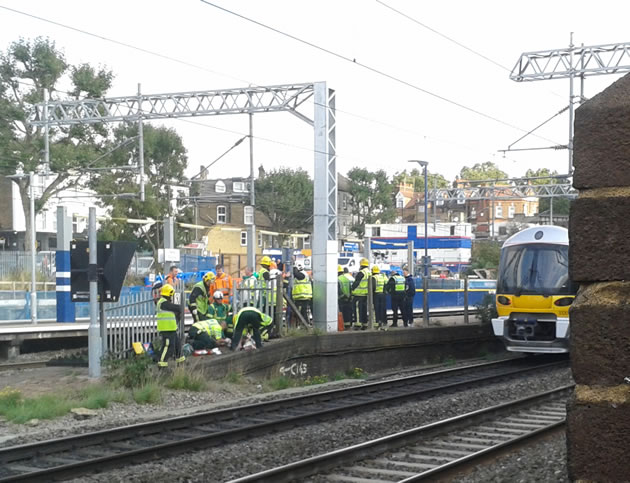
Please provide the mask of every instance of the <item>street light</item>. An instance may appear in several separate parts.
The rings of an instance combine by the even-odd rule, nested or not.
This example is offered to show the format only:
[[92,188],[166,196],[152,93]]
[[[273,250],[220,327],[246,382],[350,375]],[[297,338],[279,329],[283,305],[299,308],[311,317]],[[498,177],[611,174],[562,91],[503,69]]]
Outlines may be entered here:
[[28,174],[10,175],[6,177],[14,181],[28,177],[29,179],[30,216],[31,248],[30,246],[31,256],[31,293],[30,297],[31,307],[31,322],[36,325],[37,321],[37,303],[36,280],[36,240],[35,217],[35,208],[34,179],[34,172],[30,171]]
[[417,163],[423,168],[424,186],[424,252],[423,263],[424,267],[423,288],[423,321],[425,326],[429,326],[428,287],[428,281],[430,260],[428,254],[428,217],[427,213],[428,207],[428,182],[427,173],[428,161],[416,160],[410,160],[409,162]]

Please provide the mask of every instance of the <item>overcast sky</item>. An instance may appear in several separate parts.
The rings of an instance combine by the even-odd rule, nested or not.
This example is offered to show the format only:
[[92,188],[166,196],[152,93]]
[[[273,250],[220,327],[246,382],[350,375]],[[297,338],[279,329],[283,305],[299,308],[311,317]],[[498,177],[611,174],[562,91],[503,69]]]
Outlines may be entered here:
[[[440,1],[381,0],[386,4],[408,14],[426,27],[406,19],[375,0],[219,0],[212,2],[335,52],[483,114],[477,114],[260,27],[197,0],[128,0],[92,1],[0,0],[2,5],[197,65],[190,67],[0,8],[0,50],[20,37],[46,36],[54,39],[71,63],[89,62],[108,66],[117,75],[110,95],[134,95],[139,82],[146,94],[242,87],[250,83],[264,85],[326,81],[337,93],[338,122],[337,127],[338,171],[344,174],[355,165],[392,174],[409,167],[408,159],[429,160],[429,171],[439,172],[451,181],[463,167],[491,160],[511,176],[522,176],[528,168],[548,167],[566,174],[569,156],[566,151],[540,151],[498,154],[526,132],[568,105],[569,80],[516,83],[508,75],[522,52],[566,48],[573,30],[575,44],[594,45],[629,41],[630,1],[612,1]],[[286,112],[254,115],[255,162],[269,170],[283,166],[302,167],[313,174],[313,128]],[[189,176],[218,157],[248,131],[247,115],[197,118],[204,126],[173,120],[167,122],[181,134],[189,153]],[[536,133],[543,138],[529,137],[514,147],[536,147],[567,143],[569,114],[564,113]],[[245,176],[249,175],[249,148],[244,142],[213,167],[210,177]],[[619,78],[619,74],[586,78],[585,95],[590,98]],[[494,61],[486,60],[466,49],[471,49]],[[455,39],[462,47],[442,37]]]

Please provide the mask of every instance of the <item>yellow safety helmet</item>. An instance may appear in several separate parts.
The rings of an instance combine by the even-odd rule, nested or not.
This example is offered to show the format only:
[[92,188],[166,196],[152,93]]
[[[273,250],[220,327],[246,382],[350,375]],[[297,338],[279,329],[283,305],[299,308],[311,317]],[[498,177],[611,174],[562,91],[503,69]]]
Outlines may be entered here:
[[175,290],[174,289],[171,285],[167,284],[165,284],[161,289],[161,296],[166,297],[170,297],[174,294]]
[[360,266],[363,267],[367,267],[369,266],[369,262],[368,259],[364,258],[363,257],[360,261]]
[[260,262],[261,265],[269,265],[271,264],[271,260],[269,256],[263,256]]
[[338,267],[337,272],[339,273],[343,272],[343,267],[342,269],[341,265],[338,265]]
[[372,267],[372,272],[373,274],[380,273],[380,271],[379,267],[375,265],[375,266]]
[[216,278],[215,274],[213,272],[209,271],[208,272],[204,274],[203,279],[204,282],[209,284],[210,283]]

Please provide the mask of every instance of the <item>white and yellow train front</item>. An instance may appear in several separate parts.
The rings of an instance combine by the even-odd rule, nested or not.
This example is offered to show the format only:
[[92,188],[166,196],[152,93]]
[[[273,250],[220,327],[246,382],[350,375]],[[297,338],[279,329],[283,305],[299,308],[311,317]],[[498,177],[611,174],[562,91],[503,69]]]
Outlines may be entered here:
[[498,317],[492,320],[494,334],[502,339],[508,351],[531,353],[563,353],[569,351],[569,308],[575,297],[577,287],[569,280],[568,249],[569,245],[568,232],[565,228],[553,226],[538,226],[523,230],[509,238],[502,247],[497,283],[496,302]]

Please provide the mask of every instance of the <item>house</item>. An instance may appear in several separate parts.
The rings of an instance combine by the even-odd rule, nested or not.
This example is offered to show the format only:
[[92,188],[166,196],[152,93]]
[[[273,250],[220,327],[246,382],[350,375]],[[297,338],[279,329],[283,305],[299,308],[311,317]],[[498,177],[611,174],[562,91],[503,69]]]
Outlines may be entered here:
[[[56,249],[57,229],[57,206],[66,206],[68,215],[73,217],[73,234],[84,233],[87,229],[89,206],[97,206],[97,216],[105,215],[105,210],[96,205],[96,198],[90,198],[90,192],[74,188],[62,191],[48,200],[43,210],[38,213],[35,221],[37,249],[47,251]],[[0,177],[0,202],[4,208],[0,212],[0,250],[11,250],[28,251],[30,247],[25,247],[25,217],[19,190],[17,184],[7,177]],[[34,178],[34,194],[36,200],[40,198],[45,188],[53,182],[56,177],[36,174]]]
[[272,222],[265,214],[250,205],[250,179],[235,177],[220,179],[202,179],[198,181],[197,224],[209,227],[204,237],[207,241],[206,250],[210,255],[218,257],[224,265],[226,272],[233,276],[238,276],[247,264],[247,248],[250,228],[255,218],[256,230],[256,258],[261,259],[264,250],[281,247],[283,245],[296,249],[310,249],[310,233],[291,234],[274,231]]

